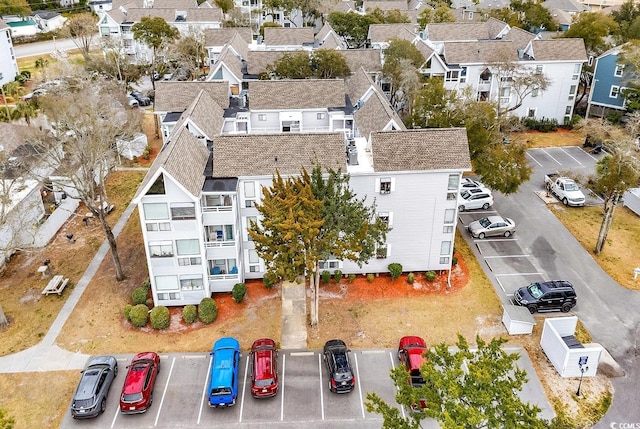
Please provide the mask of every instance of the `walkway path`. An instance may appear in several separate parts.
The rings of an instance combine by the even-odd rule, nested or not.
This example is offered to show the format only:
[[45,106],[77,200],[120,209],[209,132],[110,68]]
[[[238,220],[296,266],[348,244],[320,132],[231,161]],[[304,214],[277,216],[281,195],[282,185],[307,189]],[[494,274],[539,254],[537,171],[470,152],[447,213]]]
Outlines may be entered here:
[[[107,240],[105,240],[85,271],[82,277],[74,288],[45,336],[40,343],[26,350],[8,356],[0,357],[0,373],[26,372],[60,370],[80,369],[84,367],[89,356],[64,350],[55,345],[55,341],[89,283],[99,268],[104,258],[110,250]],[[129,205],[113,228],[114,237],[118,236],[134,210],[136,204]]]

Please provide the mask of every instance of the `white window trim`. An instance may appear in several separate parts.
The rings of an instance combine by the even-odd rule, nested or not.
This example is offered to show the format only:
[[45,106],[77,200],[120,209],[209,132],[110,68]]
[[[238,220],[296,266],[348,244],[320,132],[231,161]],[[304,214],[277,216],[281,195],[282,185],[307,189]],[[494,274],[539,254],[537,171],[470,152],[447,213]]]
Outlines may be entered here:
[[378,217],[381,218],[386,215],[388,219],[388,223],[387,223],[389,228],[392,228],[393,224],[393,212],[389,211],[381,211],[379,212],[378,213]]
[[[620,93],[620,87],[616,85],[612,85],[610,89],[609,98],[612,98],[617,99]],[[613,95],[614,93],[615,90],[615,95]]]
[[614,76],[617,77],[622,77],[624,73],[624,65],[617,64],[615,69],[614,72]]
[[[376,178],[375,191],[377,193],[387,194],[395,191],[395,178],[386,176],[382,177]],[[390,179],[391,183],[390,190],[389,192],[381,192],[381,183],[382,179]]]

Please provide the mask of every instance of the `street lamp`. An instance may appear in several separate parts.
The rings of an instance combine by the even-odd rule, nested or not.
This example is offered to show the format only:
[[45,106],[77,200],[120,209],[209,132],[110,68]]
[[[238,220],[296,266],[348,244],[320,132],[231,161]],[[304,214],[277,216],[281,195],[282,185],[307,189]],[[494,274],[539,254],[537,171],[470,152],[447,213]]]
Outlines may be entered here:
[[581,385],[583,377],[584,372],[588,371],[588,366],[586,366],[588,358],[588,356],[583,356],[579,358],[579,363],[578,363],[580,371],[581,372],[579,384],[576,394],[578,396],[580,396]]

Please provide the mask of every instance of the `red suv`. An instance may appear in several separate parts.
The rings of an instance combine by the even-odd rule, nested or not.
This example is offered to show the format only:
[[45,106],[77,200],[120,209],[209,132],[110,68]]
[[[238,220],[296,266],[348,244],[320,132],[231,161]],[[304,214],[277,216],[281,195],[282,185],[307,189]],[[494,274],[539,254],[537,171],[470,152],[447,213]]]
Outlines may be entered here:
[[153,390],[157,374],[160,372],[160,360],[158,354],[154,352],[142,352],[133,357],[131,364],[127,367],[128,371],[125,379],[120,401],[120,411],[125,414],[133,414],[145,412],[152,403],[153,399]]
[[252,345],[250,358],[251,372],[251,393],[254,398],[261,398],[272,397],[277,394],[278,386],[277,361],[278,357],[278,352],[275,342],[271,339],[257,339]]
[[[405,336],[400,339],[398,350],[398,358],[403,367],[407,370],[410,376],[410,383],[412,387],[419,387],[425,384],[425,382],[420,371],[420,368],[426,359],[423,355],[427,350],[427,348],[425,340],[417,336]],[[420,403],[421,408],[426,408],[426,402],[421,398]]]

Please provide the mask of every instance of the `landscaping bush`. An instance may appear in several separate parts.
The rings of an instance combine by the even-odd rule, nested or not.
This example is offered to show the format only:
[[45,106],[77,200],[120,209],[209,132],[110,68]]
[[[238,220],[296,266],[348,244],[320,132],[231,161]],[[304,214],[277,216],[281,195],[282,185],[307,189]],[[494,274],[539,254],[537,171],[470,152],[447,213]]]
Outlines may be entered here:
[[130,316],[131,308],[132,310],[133,306],[134,305],[128,304],[124,307],[124,314],[127,321],[131,321]]
[[144,281],[141,287],[145,288],[148,292],[151,288],[151,284],[149,279],[148,279]]
[[437,278],[437,274],[433,271],[428,271],[425,273],[425,277],[427,281],[432,282]]
[[323,272],[322,270],[321,276],[322,282],[325,284],[330,282],[331,278],[331,274],[328,270],[324,270]]
[[132,297],[133,303],[134,305],[145,304],[147,299],[148,294],[148,290],[143,287],[139,287],[134,289],[132,293]]
[[148,319],[148,314],[149,308],[144,304],[138,304],[133,307],[130,311],[130,320],[132,324],[136,327],[143,327],[147,325]]
[[343,276],[343,274],[341,270],[336,269],[334,272],[334,279],[336,283],[339,283]]
[[154,303],[153,298],[150,297],[146,300],[145,304],[150,309],[154,307]]
[[391,275],[392,279],[394,281],[399,278],[402,273],[402,265],[398,263],[392,263],[388,265],[388,269]]
[[375,279],[375,275],[372,273],[370,273],[366,275],[367,279],[368,282],[372,283]]
[[410,272],[407,276],[407,281],[409,284],[413,284],[415,280],[415,276],[414,273]]
[[539,119],[527,117],[523,119],[523,123],[528,129],[532,130],[536,130],[541,132],[545,132],[556,131],[558,128],[558,121],[555,119],[543,118]]
[[352,274],[354,273],[348,275],[348,277],[349,283],[353,283],[353,280],[354,282],[356,278],[356,274]]
[[164,306],[157,306],[152,309],[150,315],[150,319],[152,327],[156,329],[167,329],[170,324],[170,314],[168,308]]
[[217,318],[217,314],[218,310],[215,302],[212,298],[206,297],[201,300],[199,305],[198,312],[199,318],[203,323],[208,324],[212,323]]
[[263,282],[266,288],[269,289],[273,288],[273,287],[277,282],[277,277],[274,273],[266,272],[263,278]]
[[235,284],[232,290],[232,295],[235,302],[238,303],[242,302],[245,296],[247,288],[245,283],[239,283]]
[[458,257],[454,256],[452,258],[452,266],[456,266],[458,263]]
[[182,318],[185,323],[190,323],[188,324],[194,323],[197,319],[197,310],[195,305],[186,305],[183,309],[182,314]]

